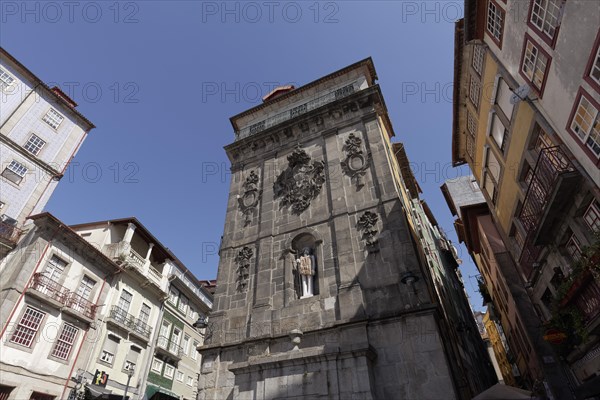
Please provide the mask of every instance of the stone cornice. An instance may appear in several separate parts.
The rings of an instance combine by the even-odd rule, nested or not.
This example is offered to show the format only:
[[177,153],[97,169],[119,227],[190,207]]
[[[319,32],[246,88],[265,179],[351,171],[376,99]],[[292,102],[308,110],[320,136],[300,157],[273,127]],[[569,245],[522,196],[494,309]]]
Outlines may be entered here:
[[[232,163],[232,172],[241,168],[238,159],[243,158],[245,162],[251,162],[255,159],[263,159],[266,154],[279,151],[284,148],[298,143],[300,134],[302,134],[302,143],[324,135],[322,130],[335,132],[339,127],[328,128],[325,119],[341,118],[343,114],[354,113],[360,116],[360,111],[374,104],[379,104],[385,107],[379,86],[374,85],[370,87],[306,113],[260,132],[237,141],[224,147],[229,158]],[[323,126],[310,134],[310,126]]]

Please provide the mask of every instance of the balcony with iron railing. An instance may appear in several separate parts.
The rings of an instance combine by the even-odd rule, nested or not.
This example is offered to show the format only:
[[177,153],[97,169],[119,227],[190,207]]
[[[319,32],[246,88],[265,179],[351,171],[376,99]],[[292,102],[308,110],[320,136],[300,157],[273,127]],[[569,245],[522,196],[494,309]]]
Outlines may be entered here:
[[0,221],[0,242],[11,249],[15,247],[19,239],[23,232],[22,230],[18,228],[14,225],[4,221]]
[[587,270],[574,280],[571,286],[563,298],[560,302],[560,306],[563,307],[574,306],[581,314],[584,324],[589,324],[597,318],[600,314],[600,285],[593,275],[591,271]]
[[113,306],[110,310],[107,320],[107,322],[112,324],[119,328],[122,328],[128,331],[128,333],[133,335],[147,342],[150,338],[153,329],[144,321],[130,314],[118,306]]
[[97,306],[88,300],[61,285],[57,282],[47,277],[42,273],[35,273],[29,287],[28,294],[54,306],[64,312],[72,315],[90,323],[94,320],[96,312]]
[[183,348],[175,342],[164,336],[159,336],[157,340],[156,348],[156,352],[164,357],[177,361],[181,360],[183,356]]
[[576,169],[560,146],[554,146],[541,149],[529,183],[521,211],[518,218],[527,232],[519,262],[526,276],[530,277],[541,251],[541,245],[547,244],[553,237],[552,228],[563,213],[560,212],[566,204],[580,177]]

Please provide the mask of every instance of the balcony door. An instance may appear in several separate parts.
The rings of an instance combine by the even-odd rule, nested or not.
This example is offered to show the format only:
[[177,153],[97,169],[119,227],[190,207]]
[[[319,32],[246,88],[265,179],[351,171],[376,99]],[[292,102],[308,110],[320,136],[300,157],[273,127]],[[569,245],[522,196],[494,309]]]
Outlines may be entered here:
[[44,271],[44,276],[52,281],[59,282],[61,276],[64,270],[68,263],[55,255],[53,255],[46,267]]
[[171,347],[170,351],[174,354],[178,354],[178,349],[181,338],[181,331],[179,328],[175,327],[174,326],[173,331],[171,338]]

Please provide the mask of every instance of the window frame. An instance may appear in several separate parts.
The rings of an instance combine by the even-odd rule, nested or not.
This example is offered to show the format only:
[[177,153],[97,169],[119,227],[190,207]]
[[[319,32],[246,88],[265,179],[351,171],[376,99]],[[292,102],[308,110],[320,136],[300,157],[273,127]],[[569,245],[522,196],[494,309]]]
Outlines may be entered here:
[[[506,19],[506,11],[494,0],[489,0],[486,8],[485,21],[485,31],[489,38],[502,50],[502,45],[504,37],[504,30]],[[499,11],[501,16],[500,37],[496,38],[495,34],[489,30],[490,8],[492,4],[498,12]],[[495,25],[496,20],[493,24]]]
[[[151,364],[151,371],[160,375],[162,375],[162,372],[164,368],[164,361],[154,357]],[[158,363],[156,364],[161,366],[160,367],[159,369],[155,369],[155,363]]]
[[[593,199],[592,200],[586,209],[582,217],[585,224],[591,232],[600,232],[600,204],[597,200]],[[587,218],[588,218],[588,214],[592,215],[592,222],[590,223]]]
[[[3,170],[3,171],[0,175],[5,179],[9,181],[16,186],[20,186],[25,179],[28,172],[29,172],[29,168],[22,163],[14,159],[9,162]],[[12,169],[13,164],[16,165],[17,170],[24,170],[23,174]],[[19,178],[15,182],[10,176]],[[13,175],[6,176],[5,174],[7,171]]]
[[[46,144],[47,142],[34,133],[31,133],[29,137],[23,146],[23,148],[31,154],[35,156],[39,156],[40,153]],[[38,150],[34,152],[32,149],[28,148],[28,147],[32,141],[33,138],[36,142],[36,140],[42,143],[41,144],[41,145],[36,144],[32,144],[31,147],[36,148]]]
[[[69,360],[78,338],[80,329],[74,325],[64,322],[57,336],[49,357],[50,358],[58,360],[62,362],[69,362]],[[55,354],[59,348],[60,343],[68,347],[68,350],[65,357]],[[62,337],[64,333],[67,328],[74,330],[70,343]]]
[[[5,68],[1,66],[0,67],[0,92],[2,92],[8,94],[11,87],[14,86],[17,81],[16,77]],[[7,84],[1,76],[5,75],[12,80],[10,83],[5,86],[2,84]]]
[[585,97],[588,102],[596,109],[596,117],[592,121],[590,128],[590,130],[593,129],[593,121],[600,119],[600,103],[596,102],[593,97],[588,94],[582,87],[580,87],[574,102],[570,117],[569,117],[566,128],[575,141],[592,160],[596,162],[596,165],[600,166],[600,154],[596,154],[589,146],[586,142],[589,139],[590,133],[586,132],[585,139],[581,139],[577,133],[572,128],[574,120],[582,98]]
[[[175,375],[175,371],[176,369],[173,365],[166,363],[165,363],[162,375],[167,378],[173,380]],[[169,376],[169,374],[167,374],[167,370],[169,369],[172,371]]]
[[[470,74],[468,90],[468,96],[469,100],[476,110],[479,111],[479,107],[481,102],[482,90],[482,86],[481,82],[478,77],[474,74]],[[474,82],[477,87],[477,97],[476,101],[472,99],[473,88],[473,84]]]
[[[11,345],[15,345],[19,348],[29,349],[33,349],[37,336],[42,325],[46,317],[47,313],[29,305],[25,305],[24,309],[22,311],[19,316],[15,329],[12,333],[10,338],[8,341]],[[23,325],[23,321],[29,309],[36,313],[40,315],[39,319],[35,328],[30,327],[24,324]],[[20,327],[23,327],[23,329],[33,331],[29,340],[28,344],[24,344],[19,342],[15,340]]]
[[[596,92],[600,93],[600,81],[596,81],[591,75],[593,69],[596,63],[596,59],[600,60],[600,28],[596,36],[596,37],[588,63],[586,67],[584,75],[584,79]],[[598,67],[600,70],[600,65]]]
[[[65,119],[65,116],[61,113],[57,111],[54,107],[50,107],[46,113],[41,117],[42,121],[48,125],[49,127],[55,131],[59,131],[58,130],[62,123]],[[54,113],[60,117],[60,120],[56,119],[51,116],[52,113]],[[57,123],[55,127],[53,123]]]
[[[527,25],[537,36],[553,49],[556,44],[560,29],[563,15],[564,11],[564,7],[566,0],[558,0],[560,4],[560,8],[558,17],[557,24],[554,28],[554,34],[551,38],[545,33],[544,28],[540,29],[536,24],[532,22],[533,10],[536,0],[531,0],[528,14]],[[546,21],[544,18],[544,22]]]
[[[552,57],[542,46],[527,33],[526,33],[524,38],[519,66],[519,74],[536,93],[542,98],[545,89],[551,64],[552,64]],[[537,54],[531,80],[523,70],[528,41],[537,49]],[[538,62],[540,53],[544,55],[547,59],[543,74],[543,78],[539,89],[534,82],[536,69]]]
[[[483,75],[485,61],[486,49],[483,44],[474,44],[473,49],[471,63],[472,68],[479,77],[482,77]],[[479,53],[480,50],[480,57],[476,57]]]

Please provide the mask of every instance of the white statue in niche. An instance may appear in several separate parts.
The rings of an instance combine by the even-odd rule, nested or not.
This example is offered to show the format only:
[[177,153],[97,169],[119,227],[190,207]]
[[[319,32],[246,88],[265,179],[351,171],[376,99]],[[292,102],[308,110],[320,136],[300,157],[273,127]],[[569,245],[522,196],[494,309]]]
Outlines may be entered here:
[[314,296],[314,276],[316,272],[316,264],[314,255],[310,254],[313,253],[309,247],[305,247],[302,251],[300,257],[296,260],[298,272],[301,278],[302,290],[302,294],[301,298],[306,298]]

